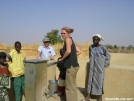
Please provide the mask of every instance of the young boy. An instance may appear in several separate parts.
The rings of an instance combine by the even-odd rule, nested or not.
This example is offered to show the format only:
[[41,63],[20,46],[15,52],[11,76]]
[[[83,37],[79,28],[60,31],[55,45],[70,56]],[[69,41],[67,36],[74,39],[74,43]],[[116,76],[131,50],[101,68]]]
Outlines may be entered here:
[[[57,67],[58,67],[60,72],[58,82],[59,82],[58,85],[58,92],[60,95],[60,96],[64,95],[65,91],[65,78],[66,72],[66,68],[63,68],[63,64],[65,64],[63,62],[59,62],[57,65]],[[58,60],[58,62],[60,58],[61,59],[64,54],[64,53],[63,49],[60,49],[60,54],[61,56],[62,57],[58,58]]]
[[23,93],[25,94],[25,87],[24,78],[25,80],[24,75],[24,65],[23,60],[24,60],[23,56],[21,52],[21,44],[18,40],[14,45],[15,45],[15,49],[12,49],[9,54],[12,59],[12,60],[9,64],[9,70],[11,74],[11,77],[13,77],[14,81],[13,80],[14,84],[15,98],[16,100],[14,101],[20,101],[21,97],[21,92],[20,94],[22,88]]
[[6,56],[7,56],[5,52],[0,52],[0,101],[9,101],[8,90],[10,87],[10,79],[9,75],[10,75],[8,68],[8,64],[6,62]]

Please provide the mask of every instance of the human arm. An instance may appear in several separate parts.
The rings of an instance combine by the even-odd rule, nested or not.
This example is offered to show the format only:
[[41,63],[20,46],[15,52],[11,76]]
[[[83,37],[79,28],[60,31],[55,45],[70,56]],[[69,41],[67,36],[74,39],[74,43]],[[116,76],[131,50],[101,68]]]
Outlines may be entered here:
[[107,68],[110,66],[110,62],[111,56],[107,49],[106,48],[105,46],[105,62],[104,67]]
[[51,51],[52,55],[50,58],[50,60],[54,60],[56,54],[55,53],[54,49],[52,47]]
[[89,46],[89,59],[91,55],[91,50]]
[[8,53],[7,55],[7,62],[12,62],[12,59],[10,55]]
[[77,56],[81,54],[82,52],[76,45],[76,52]]
[[36,59],[39,59],[41,54],[42,49],[41,45],[38,49]]
[[13,51],[10,51],[8,55],[7,53],[8,62],[7,60],[8,65],[8,69],[10,72],[12,76],[13,71],[12,73],[13,67]]
[[50,57],[50,60],[54,60],[55,56],[51,56],[53,57]]
[[41,52],[39,50],[36,57],[36,59],[39,59],[41,54]]

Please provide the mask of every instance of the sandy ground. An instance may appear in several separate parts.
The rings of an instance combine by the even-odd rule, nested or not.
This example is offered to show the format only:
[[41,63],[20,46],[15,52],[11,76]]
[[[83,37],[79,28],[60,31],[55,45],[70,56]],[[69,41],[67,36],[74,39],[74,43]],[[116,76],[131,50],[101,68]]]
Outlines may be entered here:
[[[106,93],[108,93],[103,95],[103,101],[106,97],[110,96],[112,97],[114,96],[117,97],[118,99],[119,96],[122,97],[125,95],[128,97],[130,96],[128,95],[132,96],[134,101],[134,95],[133,95],[134,93],[132,94],[126,94],[124,93],[128,91],[130,91],[128,90],[134,88],[133,82],[131,82],[131,84],[128,82],[133,78],[134,78],[133,74],[134,72],[134,54],[130,54],[116,53],[111,53],[111,63],[109,68],[112,68],[112,71],[109,69],[106,70],[106,74],[107,78],[106,77],[105,84],[103,85],[107,85],[104,88],[104,92]],[[86,69],[85,68],[88,61],[89,63],[89,60],[88,55],[87,57],[81,58],[78,59],[80,66],[80,68],[77,74],[77,86],[80,91],[84,96],[85,86],[85,78],[86,76],[85,71]],[[112,90],[117,90],[115,86],[119,86],[118,92],[120,93],[118,94],[116,95],[118,96],[115,96],[115,95]],[[124,82],[123,80],[121,81],[122,83],[126,83],[127,86],[127,84],[131,86],[130,87],[124,86],[127,88],[123,88],[123,85],[125,84],[120,84],[120,80],[120,79],[124,79]],[[114,78],[113,80],[109,80],[110,77],[112,79],[113,77],[117,79],[118,80],[116,84]],[[56,73],[58,77],[58,75],[59,71],[57,69]],[[127,78],[126,74],[130,74],[131,76],[127,75],[129,76]],[[91,99],[91,101],[95,101],[97,100]],[[122,76],[122,77],[119,76],[123,75]],[[113,84],[113,85],[110,84],[114,83]],[[127,91],[125,91],[126,89]],[[110,94],[109,92],[110,90]],[[123,92],[124,94],[122,94]],[[111,101],[113,101],[112,99]]]
[[[122,69],[133,70],[134,72],[134,54],[130,54],[118,53],[111,53],[111,58],[110,67],[108,68],[115,68]],[[80,69],[78,72],[77,77],[77,86],[80,87],[84,87],[85,86],[84,82],[85,76],[85,67],[87,62],[89,62],[89,58],[87,57],[83,58],[81,58],[79,59]]]
[[[107,98],[105,97],[123,97],[119,95],[121,95],[125,96],[126,95],[128,97],[133,97],[133,100],[130,101],[133,101],[134,99],[134,93],[132,94],[128,94],[124,92],[130,91],[133,92],[134,84],[133,80],[134,78],[133,74],[134,72],[134,54],[117,53],[111,53],[111,63],[109,68],[111,68],[106,70],[107,72],[106,74],[108,78],[106,78],[106,83],[103,85],[107,85],[104,89],[105,93],[108,93],[103,95],[103,99]],[[78,89],[84,96],[85,85],[85,81],[86,73],[85,75],[86,69],[85,70],[87,62],[89,62],[89,60],[88,55],[87,57],[81,58],[78,59],[80,66],[80,68],[77,74],[77,80],[76,80]],[[56,78],[58,78],[59,72],[58,68],[57,70],[56,68]],[[109,80],[109,78],[113,78],[113,77],[117,79],[118,81],[116,83],[114,79]],[[120,93],[118,94],[116,95],[118,96],[115,96],[114,92],[116,92],[116,91]],[[120,82],[120,78],[122,80],[121,82],[123,83],[118,82],[119,80]],[[30,58],[26,58],[28,59],[32,59],[32,57],[28,57]],[[91,100],[89,101],[97,101],[93,99]],[[128,84],[129,86],[128,88],[127,86]],[[128,75],[130,74],[131,76]],[[107,100],[102,100],[105,101]],[[110,100],[113,101],[115,100]],[[128,100],[123,100],[126,101]],[[55,57],[57,58],[59,57]],[[58,59],[54,59],[56,60]],[[114,91],[112,91],[113,89]],[[117,101],[119,101],[118,99]],[[112,72],[111,70],[112,69]],[[126,82],[126,85],[125,84]],[[116,87],[117,86],[119,87]],[[120,90],[122,91],[119,91]]]

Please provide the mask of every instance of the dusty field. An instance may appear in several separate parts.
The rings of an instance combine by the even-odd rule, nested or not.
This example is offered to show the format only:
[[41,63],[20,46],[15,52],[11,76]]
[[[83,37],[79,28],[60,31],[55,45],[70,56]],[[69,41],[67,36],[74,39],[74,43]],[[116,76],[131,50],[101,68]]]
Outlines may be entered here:
[[[134,54],[115,53],[111,53],[111,63],[110,67],[105,69],[105,76],[104,87],[104,91],[103,100],[101,101],[107,101],[106,98],[130,98],[131,101],[134,101]],[[85,87],[86,70],[87,64],[89,61],[88,55],[87,57],[81,58],[78,59],[80,66],[80,68],[77,75],[77,86],[81,93],[84,95]],[[59,72],[57,68],[56,71],[56,78],[58,78]],[[34,57],[27,57],[27,59],[32,59],[36,57]],[[91,99],[90,101],[96,101],[95,99]],[[81,94],[78,94],[78,96],[81,96],[80,99],[82,98]],[[109,100],[112,101],[114,101],[114,99]],[[120,100],[122,101],[128,101],[126,100]],[[118,101],[120,101],[119,100],[115,100]],[[57,58],[59,57],[55,57]],[[54,59],[56,60],[58,59]]]
[[[134,54],[130,54],[118,53],[111,53],[111,63],[110,68],[117,68],[122,69],[133,70],[134,72]],[[85,71],[85,67],[87,62],[89,62],[89,58],[87,57],[83,58],[81,58],[79,59],[80,69],[77,75],[77,85],[81,87],[84,87]]]
[[[134,80],[133,82],[134,78],[134,54],[130,54],[116,53],[111,53],[111,64],[109,68],[105,69],[105,75],[104,90],[103,101],[107,101],[104,99],[109,97],[112,98],[133,98],[133,100],[132,101],[134,100]],[[84,58],[79,58],[80,69],[79,70],[77,76],[77,86],[84,95],[85,81],[86,73],[85,75],[86,69],[86,65],[89,60],[88,56]],[[57,69],[57,77],[59,72]],[[92,100],[90,101],[95,101],[93,100]],[[112,99],[111,101],[113,101]]]

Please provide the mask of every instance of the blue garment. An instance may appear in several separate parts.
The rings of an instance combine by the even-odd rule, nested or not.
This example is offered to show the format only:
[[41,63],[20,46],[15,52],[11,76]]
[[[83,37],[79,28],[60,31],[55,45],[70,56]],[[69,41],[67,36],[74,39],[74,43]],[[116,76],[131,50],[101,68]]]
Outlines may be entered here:
[[55,52],[53,48],[54,47],[48,46],[49,47],[41,46],[40,46],[38,50],[40,52],[41,52],[40,58],[43,59],[49,59],[53,56],[55,56]]
[[101,95],[103,94],[103,90],[104,76],[104,68],[109,66],[110,64],[110,57],[111,57],[109,53],[105,47],[105,46],[95,47],[93,44],[90,48],[90,69],[89,73],[88,86],[87,92],[92,94],[93,95]]

